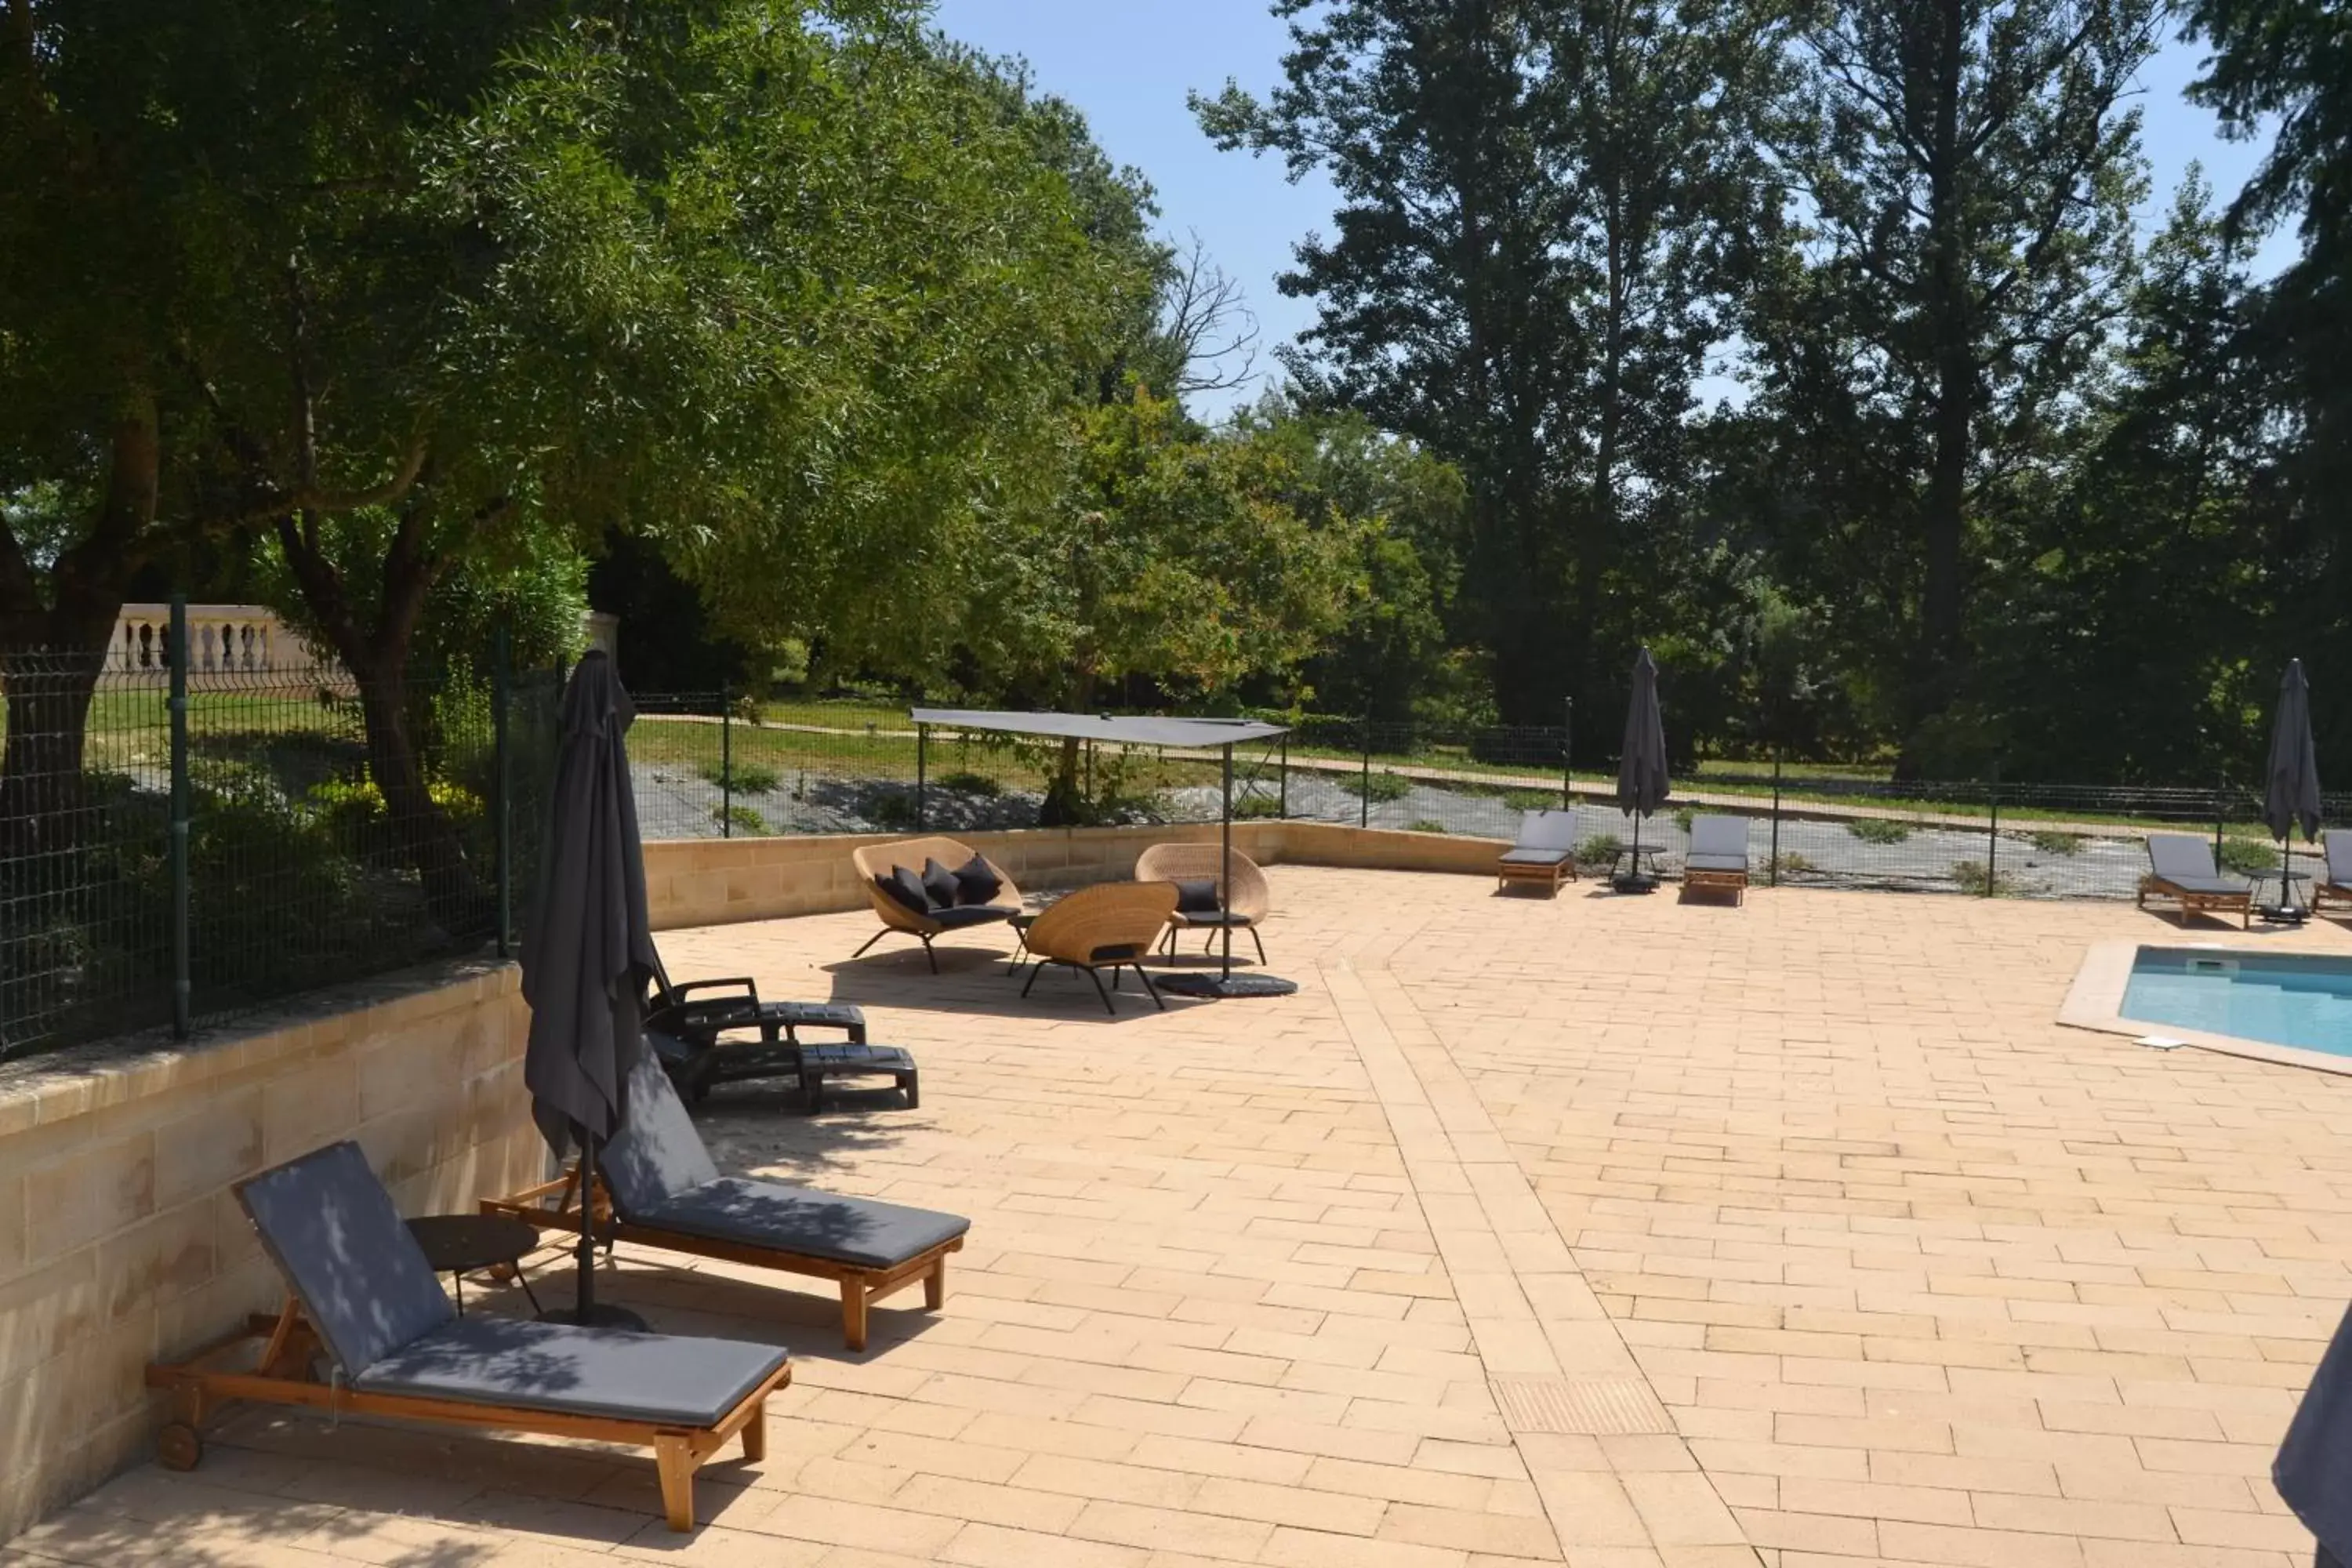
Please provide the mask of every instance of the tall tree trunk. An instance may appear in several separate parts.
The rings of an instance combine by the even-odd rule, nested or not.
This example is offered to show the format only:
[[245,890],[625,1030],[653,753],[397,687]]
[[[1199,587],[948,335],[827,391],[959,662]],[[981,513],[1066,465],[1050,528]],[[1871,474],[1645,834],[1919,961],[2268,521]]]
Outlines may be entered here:
[[124,594],[155,516],[159,489],[160,451],[154,399],[142,385],[129,390],[111,432],[108,487],[89,535],[61,553],[48,573],[49,593],[45,603],[34,568],[8,531],[0,527],[0,684],[5,684],[7,735],[0,752],[0,857],[21,860],[69,849],[79,840],[86,801],[83,777],[89,715]]
[[455,825],[433,798],[411,729],[408,666],[416,624],[436,571],[425,550],[423,517],[415,509],[404,513],[383,565],[383,596],[373,626],[362,626],[349,600],[341,575],[319,545],[316,516],[282,516],[277,522],[278,540],[303,595],[337,656],[358,685],[369,768],[404,859],[418,873],[432,918],[454,934],[479,927],[488,908],[488,894],[467,858]]
[[1925,510],[1926,579],[1923,601],[1922,717],[1939,711],[1953,696],[1964,648],[1962,554],[1966,479],[1969,462],[1976,372],[1969,283],[1964,249],[1958,115],[1965,47],[1963,6],[1958,0],[1941,0],[1930,176],[1933,233],[1932,301],[1937,399],[1933,423],[1934,449]]

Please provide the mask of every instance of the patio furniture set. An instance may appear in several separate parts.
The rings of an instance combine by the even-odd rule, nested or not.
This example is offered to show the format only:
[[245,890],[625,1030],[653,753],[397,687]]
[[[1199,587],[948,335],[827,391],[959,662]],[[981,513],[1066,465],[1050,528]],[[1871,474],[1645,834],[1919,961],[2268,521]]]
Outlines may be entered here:
[[[2184,921],[2198,914],[2237,915],[2245,930],[2258,918],[2270,924],[2295,924],[2326,912],[2331,905],[2352,907],[2352,830],[2332,829],[2322,832],[2322,868],[2315,875],[2284,868],[2261,870],[2242,878],[2228,875],[2217,864],[2211,845],[2200,835],[2152,834],[2146,839],[2151,869],[2141,880],[2137,901],[2144,909],[2151,898],[2171,900]],[[2264,903],[2261,895],[2265,881],[2277,884],[2277,899]],[[2308,883],[2308,898],[2298,898],[2296,889]]]
[[[1003,922],[1015,931],[1016,946],[1007,974],[1029,971],[1021,994],[1026,997],[1045,968],[1061,967],[1088,975],[1108,1014],[1118,1015],[1113,997],[1124,972],[1131,971],[1160,1011],[1166,1005],[1144,963],[1159,953],[1172,962],[1181,932],[1204,931],[1212,946],[1220,932],[1246,932],[1263,963],[1265,951],[1258,930],[1271,905],[1263,870],[1245,856],[1208,844],[1171,843],[1149,847],[1139,858],[1133,881],[1098,883],[1059,897],[1039,910],[1027,910],[1008,872],[953,838],[932,837],[862,847],[852,854],[859,879],[883,927],[856,951],[858,957],[893,931],[920,939],[933,973],[939,972],[933,941],[949,931]],[[1220,860],[1231,869],[1221,878]]]
[[[1497,890],[1514,884],[1538,884],[1554,897],[1562,882],[1578,880],[1577,848],[1573,815],[1566,810],[1530,810],[1524,812],[1517,841],[1498,857]],[[1734,816],[1694,816],[1689,828],[1689,847],[1683,859],[1683,881],[1686,888],[1728,891],[1740,902],[1748,883],[1748,821]],[[1656,883],[1654,862],[1659,847],[1636,846],[1617,850],[1618,874],[1612,879],[1622,890],[1646,889]],[[1642,868],[1647,856],[1651,869]]]

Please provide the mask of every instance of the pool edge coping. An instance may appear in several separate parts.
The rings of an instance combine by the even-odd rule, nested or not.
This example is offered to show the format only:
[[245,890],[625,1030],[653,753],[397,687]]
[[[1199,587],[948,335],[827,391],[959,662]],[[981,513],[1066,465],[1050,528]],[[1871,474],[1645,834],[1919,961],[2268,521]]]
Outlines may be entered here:
[[2298,1047],[2125,1018],[2119,1012],[2135,963],[2142,950],[2202,954],[2276,955],[2264,948],[2223,942],[2151,942],[2136,940],[2116,940],[2091,943],[2055,1019],[2061,1026],[2128,1037],[2137,1040],[2154,1038],[2179,1041],[2182,1046],[2284,1066],[2303,1068],[2352,1077],[2352,1058]]

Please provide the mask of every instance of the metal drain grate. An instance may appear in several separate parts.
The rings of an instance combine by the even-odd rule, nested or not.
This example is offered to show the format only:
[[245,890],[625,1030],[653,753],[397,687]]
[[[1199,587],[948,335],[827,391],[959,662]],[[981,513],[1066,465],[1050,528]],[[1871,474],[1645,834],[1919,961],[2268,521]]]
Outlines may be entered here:
[[1634,1377],[1574,1381],[1551,1378],[1491,1380],[1491,1385],[1507,1427],[1514,1432],[1595,1435],[1674,1433],[1672,1420],[1645,1381]]

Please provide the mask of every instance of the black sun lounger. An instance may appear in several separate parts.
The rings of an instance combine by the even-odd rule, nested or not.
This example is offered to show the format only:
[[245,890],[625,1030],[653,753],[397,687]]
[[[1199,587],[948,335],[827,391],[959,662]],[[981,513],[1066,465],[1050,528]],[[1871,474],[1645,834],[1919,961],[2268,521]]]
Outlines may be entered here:
[[[739,976],[672,984],[656,952],[646,1018],[649,1039],[681,1093],[698,1102],[716,1084],[750,1079],[806,1077],[802,1029],[839,1030],[850,1045],[864,1045],[867,1027],[861,1009],[851,1004],[762,1000],[751,977]],[[730,1034],[758,1030],[758,1039],[726,1038]]]
[[[961,1248],[971,1222],[962,1216],[866,1199],[831,1195],[798,1186],[721,1176],[666,1074],[643,1060],[629,1079],[629,1121],[604,1151],[598,1182],[617,1222],[610,1233],[619,1240],[838,1281],[846,1347],[856,1352],[866,1348],[869,1304],[920,1279],[928,1310],[944,1305],[946,1257]],[[576,1169],[564,1177],[483,1205],[485,1212],[512,1215],[544,1228],[578,1232],[581,1224]]]
[[[173,1416],[158,1443],[166,1468],[190,1469],[202,1458],[201,1422],[215,1404],[236,1400],[313,1406],[335,1414],[378,1416],[640,1445],[653,1448],[666,1514],[674,1531],[692,1530],[694,1470],[739,1434],[748,1459],[764,1454],[764,1400],[791,1378],[785,1350],[734,1341],[588,1329],[544,1322],[457,1316],[426,1259],[356,1144],[344,1141],[242,1183],[236,1194],[291,1292],[277,1319],[261,1318],[187,1362],[150,1366],[146,1381],[173,1394]],[[258,1358],[235,1356],[235,1346],[265,1338]]]

